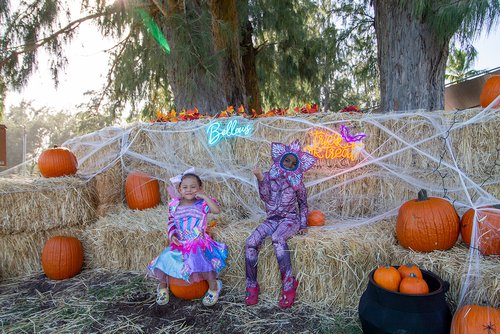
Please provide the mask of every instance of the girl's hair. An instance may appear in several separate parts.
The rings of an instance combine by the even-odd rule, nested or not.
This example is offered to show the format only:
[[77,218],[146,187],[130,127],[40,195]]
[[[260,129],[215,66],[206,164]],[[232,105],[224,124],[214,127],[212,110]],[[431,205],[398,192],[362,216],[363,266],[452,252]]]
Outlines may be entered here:
[[197,175],[193,173],[187,173],[183,175],[182,174],[180,185],[179,183],[179,188],[182,183],[182,181],[186,178],[191,177],[196,179],[198,184],[201,188],[202,184],[202,182],[200,177]]

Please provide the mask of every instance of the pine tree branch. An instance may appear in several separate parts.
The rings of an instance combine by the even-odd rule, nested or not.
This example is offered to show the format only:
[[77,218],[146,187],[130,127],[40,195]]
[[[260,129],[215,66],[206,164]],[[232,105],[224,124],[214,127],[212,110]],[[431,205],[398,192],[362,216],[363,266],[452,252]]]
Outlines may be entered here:
[[12,48],[12,50],[20,49],[21,50],[14,51],[7,57],[0,61],[0,68],[11,59],[19,56],[23,54],[31,52],[45,45],[53,40],[58,38],[60,35],[67,34],[73,31],[79,27],[83,22],[107,15],[109,14],[109,11],[104,11],[106,12],[96,13],[83,17],[71,22],[67,25],[59,30],[46,37],[30,43],[18,46]]

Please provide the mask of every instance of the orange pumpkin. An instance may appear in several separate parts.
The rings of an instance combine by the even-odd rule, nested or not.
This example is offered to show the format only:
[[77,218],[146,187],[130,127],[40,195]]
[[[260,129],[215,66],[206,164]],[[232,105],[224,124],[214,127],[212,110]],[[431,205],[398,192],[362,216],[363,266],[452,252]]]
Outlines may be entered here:
[[125,195],[127,202],[129,208],[141,210],[156,207],[160,202],[160,197],[159,184],[157,180],[142,172],[136,171],[131,173],[126,177],[125,188]]
[[451,203],[444,199],[435,197],[427,197],[427,191],[421,190],[418,194],[418,199],[409,201],[403,204],[399,209],[396,226],[396,235],[399,242],[403,247],[422,252],[430,252],[436,250],[447,250],[454,246],[458,238],[460,227],[460,219],[455,209]]
[[76,237],[62,236],[56,236],[51,238],[46,242],[42,252],[42,266],[44,272],[49,279],[60,280],[70,278],[78,274],[82,270],[84,256],[81,242]]
[[169,288],[173,295],[180,299],[187,300],[198,299],[204,296],[207,291],[209,286],[207,281],[202,281],[196,282],[189,284],[186,281],[172,277],[169,277]]
[[[500,93],[500,75],[492,76],[485,82],[480,95],[480,105],[484,108],[488,107],[495,99]],[[492,107],[496,108],[500,107],[500,103],[498,103]]]
[[313,210],[308,213],[307,222],[308,226],[323,226],[325,223],[325,215],[319,210]]
[[409,277],[405,277],[401,280],[399,288],[399,292],[405,294],[416,294],[414,295],[429,294],[429,289],[428,285],[424,279],[417,277],[415,273],[410,273]]
[[38,160],[38,165],[41,175],[47,178],[72,175],[76,174],[78,164],[76,156],[67,148],[54,146],[53,148],[50,148],[43,151]]
[[[495,206],[491,207],[487,207],[478,209],[477,216],[477,239],[474,244],[480,251],[483,255],[500,255],[500,213],[498,210],[500,206]],[[475,211],[472,207],[462,216],[461,227],[461,232],[462,240],[470,247],[474,223],[474,217]],[[493,210],[497,208],[497,212]]]
[[388,290],[397,292],[401,281],[401,277],[400,274],[396,268],[391,266],[380,266],[374,271],[373,278],[376,284],[381,287]]
[[500,309],[492,307],[475,305],[465,305],[457,310],[453,318],[451,326],[451,334],[489,334],[498,333],[500,326]]
[[402,278],[408,277],[412,274],[419,278],[423,278],[422,272],[421,271],[416,265],[412,265],[406,266],[407,265],[403,265],[398,268],[398,272],[399,272]]

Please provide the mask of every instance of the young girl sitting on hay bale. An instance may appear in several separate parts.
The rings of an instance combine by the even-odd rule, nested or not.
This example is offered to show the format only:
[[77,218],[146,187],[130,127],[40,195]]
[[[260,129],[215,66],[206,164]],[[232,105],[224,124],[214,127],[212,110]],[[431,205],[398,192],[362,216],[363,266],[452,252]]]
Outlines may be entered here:
[[271,152],[273,164],[269,172],[263,173],[257,166],[253,171],[258,181],[259,193],[261,198],[265,203],[267,218],[250,236],[246,241],[245,253],[246,259],[246,296],[245,301],[247,305],[253,305],[258,302],[259,286],[257,280],[257,264],[259,248],[267,236],[271,236],[272,241],[277,258],[282,281],[281,297],[277,305],[282,308],[290,308],[294,303],[298,282],[292,274],[290,257],[286,241],[297,233],[303,234],[307,228],[307,221],[308,209],[306,188],[303,183],[303,173],[312,167],[316,161],[315,157],[308,153],[301,151],[300,143],[296,140],[288,146],[281,143],[271,143]]
[[195,282],[207,280],[209,288],[202,301],[205,306],[212,306],[217,302],[223,283],[217,279],[219,273],[226,265],[226,260],[228,253],[226,244],[215,242],[206,232],[207,224],[207,214],[211,212],[216,214],[221,212],[220,208],[216,201],[204,193],[201,178],[194,173],[194,167],[182,174],[170,179],[174,187],[178,185],[179,196],[173,196],[169,204],[168,229],[169,246],[157,257],[152,260],[148,267],[148,275],[154,277],[160,282],[157,289],[157,303],[162,306],[169,302],[169,277],[181,279],[188,285]]

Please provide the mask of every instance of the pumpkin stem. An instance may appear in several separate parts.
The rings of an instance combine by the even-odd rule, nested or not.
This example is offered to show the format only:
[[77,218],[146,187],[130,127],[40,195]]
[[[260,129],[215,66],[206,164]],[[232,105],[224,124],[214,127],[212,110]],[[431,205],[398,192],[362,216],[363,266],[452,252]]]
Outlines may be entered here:
[[421,189],[418,193],[418,197],[417,202],[422,201],[428,200],[427,191],[425,189]]

